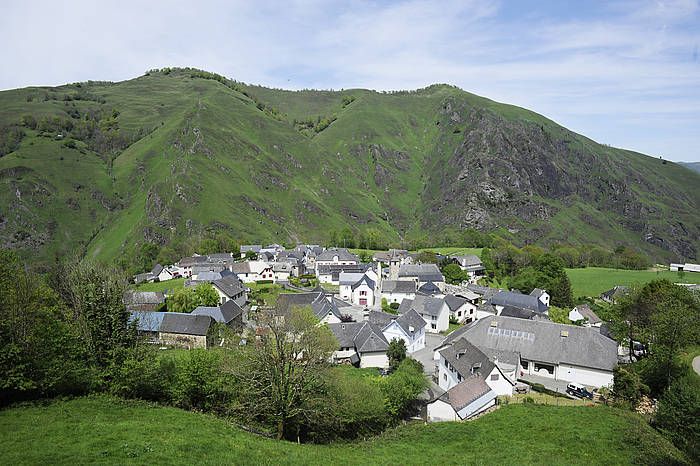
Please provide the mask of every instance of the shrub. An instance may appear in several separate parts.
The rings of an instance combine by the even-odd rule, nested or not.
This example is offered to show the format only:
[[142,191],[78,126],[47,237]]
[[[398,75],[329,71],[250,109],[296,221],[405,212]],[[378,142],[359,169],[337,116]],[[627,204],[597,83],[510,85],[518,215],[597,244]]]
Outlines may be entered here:
[[670,385],[659,401],[658,409],[653,424],[660,429],[674,444],[687,453],[696,464],[700,462],[700,383],[695,375],[691,374],[676,380]]
[[127,398],[134,398],[155,401],[170,401],[170,388],[173,384],[175,379],[175,365],[172,360],[159,357],[158,350],[147,346],[139,346],[133,349],[123,351],[119,358],[115,358],[111,372],[111,380],[109,386],[109,391],[116,395]]
[[186,359],[178,364],[173,391],[173,401],[177,406],[187,409],[195,409],[208,411],[225,412],[234,387],[231,380],[226,381],[226,377],[221,370],[221,360],[218,352],[209,350],[198,349],[189,351]]

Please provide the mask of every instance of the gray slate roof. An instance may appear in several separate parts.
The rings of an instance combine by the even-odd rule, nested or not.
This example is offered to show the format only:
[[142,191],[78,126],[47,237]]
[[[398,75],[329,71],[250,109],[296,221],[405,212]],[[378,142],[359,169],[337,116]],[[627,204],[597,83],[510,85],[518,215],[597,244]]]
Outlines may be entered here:
[[416,292],[416,282],[412,280],[383,280],[382,283],[382,292],[389,293],[403,293],[408,294]]
[[418,288],[417,292],[424,295],[429,296],[440,294],[442,293],[440,289],[432,281],[428,281]]
[[389,343],[384,336],[380,327],[365,321],[363,326],[360,330],[355,338],[355,346],[358,352],[358,353],[377,352],[382,352],[388,350]]
[[499,288],[494,288],[483,286],[472,284],[467,284],[466,288],[475,293],[479,295],[486,300],[490,299],[490,298],[503,290],[497,289]]
[[403,330],[406,334],[412,336],[413,334],[426,326],[425,320],[414,310],[410,310],[404,314],[398,315],[391,314],[381,311],[373,311],[375,310],[369,312],[368,319],[369,322],[378,326],[383,330],[394,320]]
[[317,262],[322,261],[333,261],[335,256],[338,256],[338,261],[355,261],[359,264],[359,258],[355,255],[349,252],[347,248],[330,248],[321,253],[316,259]]
[[[448,336],[443,344],[449,344],[463,338],[484,352],[499,351],[519,353],[523,359],[555,364],[564,363],[605,370],[612,370],[617,361],[617,343],[601,334],[596,328],[574,326],[545,321],[530,320],[499,316],[484,318],[457,330]],[[567,332],[567,336],[563,336],[562,332]]]
[[425,282],[431,281],[434,282],[445,282],[444,278],[437,265],[435,264],[407,264],[399,266],[398,277],[416,277],[418,281]]
[[207,334],[214,320],[209,315],[197,315],[181,313],[165,313],[160,326],[160,332],[181,334],[203,336]]
[[153,268],[151,271],[151,274],[155,275],[153,276],[157,276],[163,271],[163,267],[161,264],[157,263]]
[[457,371],[464,378],[474,377],[479,377],[483,379],[489,375],[495,366],[495,365],[485,353],[465,339],[459,339],[453,344],[440,351],[440,353]]
[[340,348],[355,347],[355,338],[365,322],[349,322],[347,323],[338,323],[328,324],[328,326],[333,333],[337,340]]
[[262,249],[262,245],[241,245],[240,248],[240,253],[244,254],[245,253],[249,251],[251,251],[257,253]]
[[324,292],[318,292],[296,293],[283,293],[278,296],[276,307],[278,315],[289,315],[293,307],[310,306],[313,312],[320,321],[330,313],[340,319],[341,314],[336,305],[326,300]]
[[205,281],[212,282],[218,280],[222,278],[222,276],[220,272],[208,271],[202,271],[204,272],[197,273],[196,276],[196,280],[199,281]]
[[234,297],[241,293],[245,290],[244,285],[236,275],[229,275],[217,280],[212,283],[216,287],[230,298]]
[[233,300],[229,300],[221,306],[211,307],[200,306],[193,310],[190,314],[199,315],[207,315],[213,318],[217,322],[227,324],[229,323],[242,314],[242,309]]
[[505,306],[499,315],[507,317],[511,317],[523,319],[540,319],[549,320],[546,315],[527,309],[511,306]]
[[163,317],[168,313],[164,312],[134,311],[131,311],[129,319],[129,323],[136,321],[137,323],[137,330],[141,332],[159,332]]
[[492,305],[507,306],[511,306],[531,310],[537,312],[546,312],[548,308],[545,304],[540,301],[536,296],[527,295],[520,293],[507,291],[503,291],[494,295],[489,301]]
[[451,311],[455,311],[469,301],[462,297],[454,295],[449,295],[449,294],[444,297],[444,300],[450,310]]
[[398,311],[400,315],[408,312],[411,308],[421,315],[439,316],[445,303],[443,298],[438,298],[430,296],[417,295],[414,300],[408,299],[404,299],[400,305]]

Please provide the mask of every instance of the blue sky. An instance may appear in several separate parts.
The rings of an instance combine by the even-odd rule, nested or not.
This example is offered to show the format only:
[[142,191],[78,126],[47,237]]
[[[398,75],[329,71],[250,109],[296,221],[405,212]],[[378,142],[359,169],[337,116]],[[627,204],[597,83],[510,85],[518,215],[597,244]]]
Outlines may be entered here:
[[89,80],[122,80],[136,77],[152,67],[192,66],[217,72],[238,80],[283,88],[338,88],[411,89],[442,81],[493,99],[529,108],[597,141],[677,161],[700,161],[700,6],[698,0],[597,2],[593,1],[344,1],[294,0],[274,2],[210,1],[62,1],[3,1],[0,29],[5,37],[0,52],[0,89]]

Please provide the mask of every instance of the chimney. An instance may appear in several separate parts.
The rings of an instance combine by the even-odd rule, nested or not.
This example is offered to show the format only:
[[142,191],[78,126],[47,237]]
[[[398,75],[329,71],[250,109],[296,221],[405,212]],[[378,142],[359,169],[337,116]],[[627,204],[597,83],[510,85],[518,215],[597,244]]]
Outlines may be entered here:
[[569,336],[569,332],[567,330],[563,330],[560,332],[560,336],[564,338],[568,337]]

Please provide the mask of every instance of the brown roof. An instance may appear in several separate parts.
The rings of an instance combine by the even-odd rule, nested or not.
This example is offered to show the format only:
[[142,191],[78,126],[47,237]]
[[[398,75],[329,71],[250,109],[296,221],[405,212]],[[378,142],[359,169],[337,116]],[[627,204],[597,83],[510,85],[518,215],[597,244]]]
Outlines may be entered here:
[[441,396],[440,399],[450,404],[455,411],[458,412],[480,397],[489,392],[491,389],[481,377],[470,377],[450,389]]

